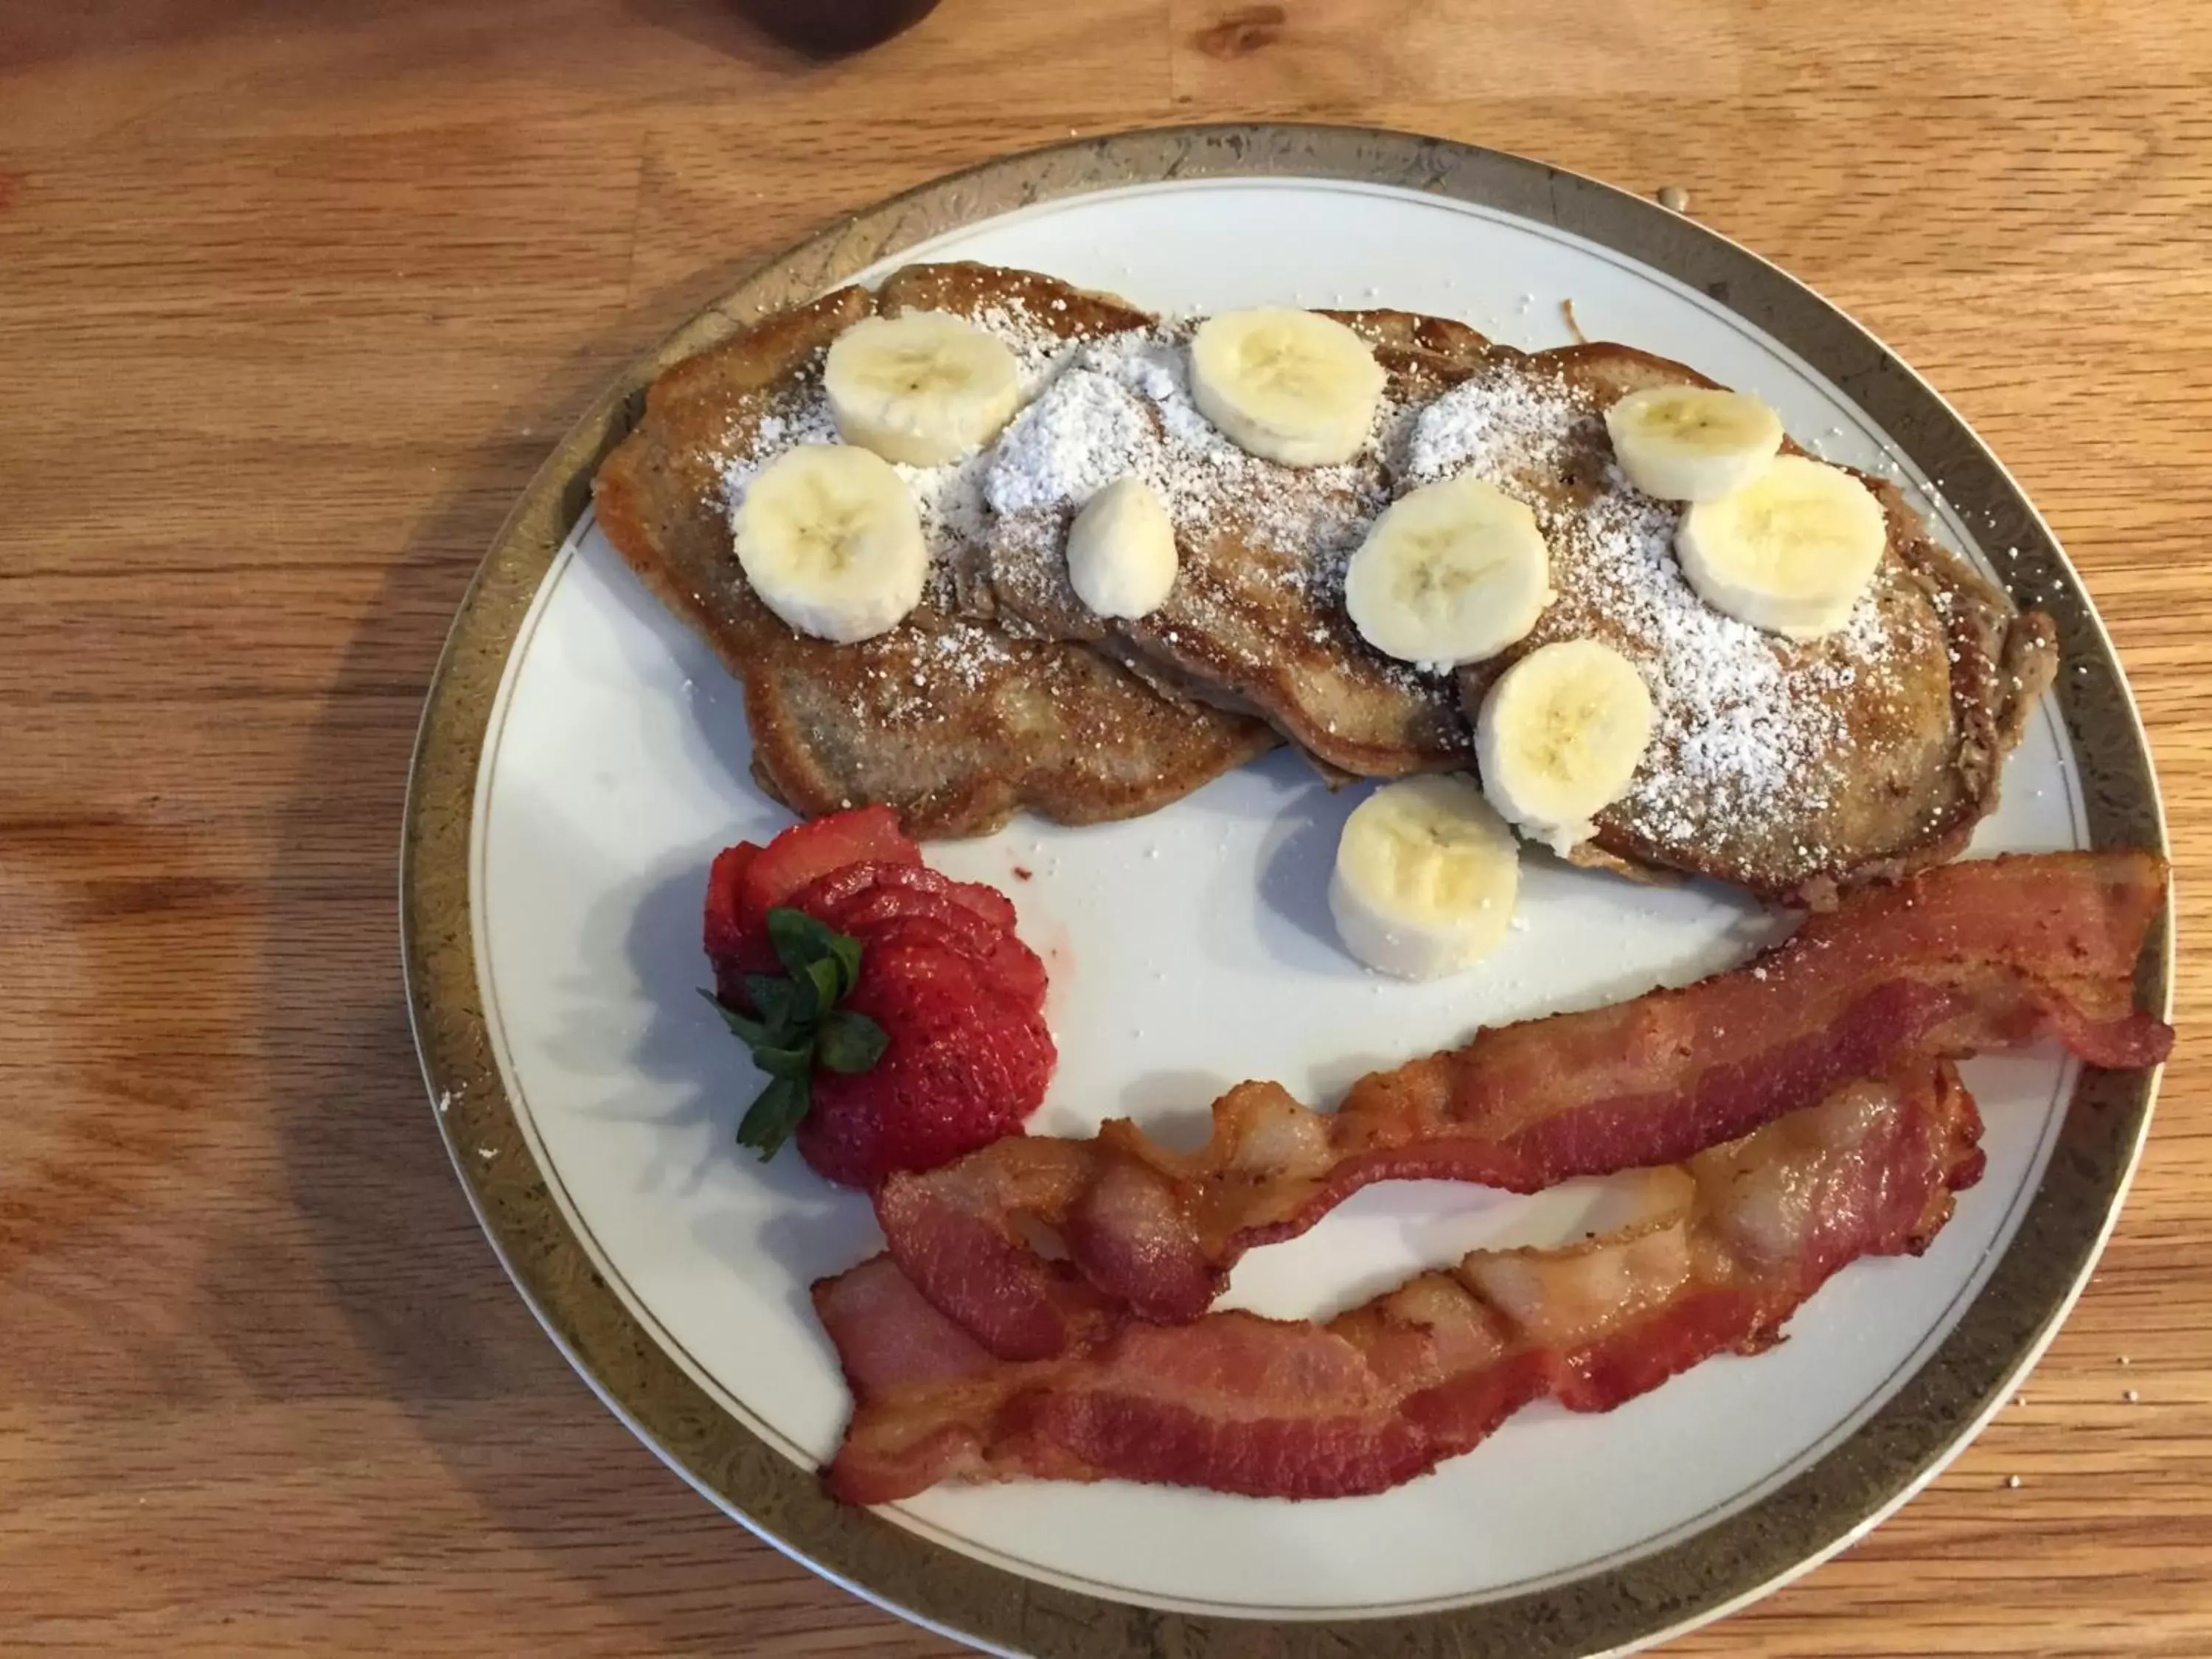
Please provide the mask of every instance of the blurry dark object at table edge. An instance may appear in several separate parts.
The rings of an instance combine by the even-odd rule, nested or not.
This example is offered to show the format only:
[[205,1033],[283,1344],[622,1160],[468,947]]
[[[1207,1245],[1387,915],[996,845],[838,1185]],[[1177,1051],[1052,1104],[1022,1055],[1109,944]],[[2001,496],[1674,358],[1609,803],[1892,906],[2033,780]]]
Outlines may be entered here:
[[736,0],[739,9],[767,32],[810,54],[828,57],[858,52],[876,46],[917,23],[934,9],[939,0]]

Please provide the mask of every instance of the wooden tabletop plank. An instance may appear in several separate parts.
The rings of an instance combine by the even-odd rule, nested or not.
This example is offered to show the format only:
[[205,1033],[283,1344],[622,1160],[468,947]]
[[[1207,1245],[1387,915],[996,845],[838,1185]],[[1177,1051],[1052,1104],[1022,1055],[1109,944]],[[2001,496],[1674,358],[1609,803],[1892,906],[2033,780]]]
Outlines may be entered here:
[[1674,1651],[1828,1659],[1931,1653],[2186,1656],[2212,1653],[2212,1283],[2201,1220],[2212,1179],[2212,1079],[2201,1058],[2212,969],[2196,952],[2212,900],[2212,13],[2181,0],[2020,0],[1975,9],[1875,0],[1845,12],[1731,0],[1621,3],[948,0],[915,33],[857,59],[812,64],[709,0],[412,0],[376,8],[118,0],[100,8],[15,7],[0,20],[0,1649],[9,1652],[934,1655],[953,1650],[816,1580],[719,1516],[628,1436],[564,1364],[505,1283],[453,1179],[422,1099],[399,986],[392,884],[402,791],[421,696],[476,561],[552,441],[613,374],[760,258],[850,209],[1005,149],[1163,120],[1310,118],[1395,125],[1535,155],[1640,191],[1685,187],[1694,215],[1821,288],[1888,340],[1988,435],[2069,546],[2118,642],[2158,753],[2180,886],[2180,1042],[2140,1177],[2097,1279],[2017,1402],[1921,1498],[1844,1557]]

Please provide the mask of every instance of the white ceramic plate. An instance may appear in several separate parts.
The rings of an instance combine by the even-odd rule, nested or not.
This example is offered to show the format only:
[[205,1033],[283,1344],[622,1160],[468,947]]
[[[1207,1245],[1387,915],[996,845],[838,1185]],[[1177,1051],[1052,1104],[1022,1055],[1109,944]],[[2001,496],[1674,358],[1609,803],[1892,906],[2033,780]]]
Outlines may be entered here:
[[[715,1406],[802,1469],[832,1453],[849,1403],[805,1289],[880,1245],[866,1200],[828,1188],[790,1154],[765,1167],[732,1144],[755,1074],[693,988],[706,982],[698,927],[708,862],[730,842],[767,839],[790,818],[752,785],[736,684],[637,584],[585,514],[561,547],[518,629],[485,723],[468,847],[469,927],[485,1031],[520,1146],[455,1148],[462,1162],[526,1155],[605,1285]],[[1107,1601],[1235,1619],[1346,1620],[1432,1613],[1579,1581],[1683,1540],[1775,1492],[1845,1441],[1919,1369],[1976,1297],[2036,1191],[2075,1085],[2072,1063],[2041,1049],[1968,1067],[1987,1125],[1988,1172],[1925,1257],[1856,1264],[1798,1314],[1782,1347],[1757,1359],[1718,1358],[1606,1416],[1530,1408],[1474,1453],[1387,1495],[1298,1504],[1115,1484],[937,1490],[882,1512],[933,1546]],[[1362,1072],[1461,1040],[1477,1025],[1616,1000],[1729,965],[1771,930],[1755,906],[1711,885],[1650,890],[1530,855],[1516,931],[1498,957],[1463,977],[1421,987],[1382,981],[1349,961],[1334,940],[1323,889],[1338,827],[1364,790],[1330,794],[1297,759],[1278,754],[1146,820],[1079,830],[1024,819],[991,839],[931,848],[933,864],[1007,890],[1049,969],[1060,1069],[1032,1133],[1083,1134],[1109,1115],[1188,1131],[1229,1083],[1263,1076],[1326,1102]],[[1103,191],[977,221],[900,252],[1039,269],[1168,312],[1274,302],[1388,306],[1455,317],[1516,346],[1566,343],[1565,300],[1586,333],[1650,349],[1767,399],[1816,453],[1898,477],[1954,545],[2003,565],[1854,398],[1718,299],[1583,237],[1480,204],[1346,179],[1216,179]],[[1477,1245],[1559,1242],[1580,1232],[1601,1198],[1577,1186],[1527,1199],[1423,1182],[1369,1190],[1296,1242],[1255,1253],[1236,1269],[1230,1302],[1283,1316],[1325,1314]],[[2069,730],[2050,702],[2030,723],[1975,852],[2087,846],[2092,829]]]

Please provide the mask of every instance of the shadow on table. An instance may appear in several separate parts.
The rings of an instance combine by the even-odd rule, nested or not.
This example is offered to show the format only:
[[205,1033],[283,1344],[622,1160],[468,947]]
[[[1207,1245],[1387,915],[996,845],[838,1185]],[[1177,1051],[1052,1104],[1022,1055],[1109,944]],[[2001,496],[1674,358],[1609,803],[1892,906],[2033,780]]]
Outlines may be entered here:
[[[544,1555],[546,1569],[592,1597],[632,1652],[720,1652],[805,1632],[837,1648],[901,1656],[951,1652],[941,1640],[898,1625],[751,1540],[630,1437],[566,1365],[504,1276],[451,1170],[412,1047],[400,969],[396,874],[404,787],[421,698],[474,568],[544,452],[543,441],[489,440],[452,467],[453,483],[418,526],[351,640],[289,792],[261,957],[261,1025],[283,1177],[313,1256],[288,1259],[258,1237],[222,1234],[203,1271],[213,1332],[246,1382],[273,1398],[386,1399],[481,1507],[486,1528]],[[538,387],[531,413],[578,406],[623,354],[620,342],[600,339]],[[333,1309],[352,1340],[333,1339]]]

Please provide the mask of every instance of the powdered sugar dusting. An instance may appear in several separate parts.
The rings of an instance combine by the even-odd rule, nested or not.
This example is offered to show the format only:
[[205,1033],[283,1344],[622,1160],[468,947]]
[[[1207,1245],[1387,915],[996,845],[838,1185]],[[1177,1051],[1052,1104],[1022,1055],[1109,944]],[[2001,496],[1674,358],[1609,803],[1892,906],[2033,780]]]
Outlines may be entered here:
[[[968,621],[992,608],[976,561],[987,545],[1002,582],[1010,562],[1049,574],[1073,510],[1114,478],[1135,475],[1159,492],[1187,548],[1232,525],[1241,536],[1237,568],[1178,586],[1153,641],[1178,660],[1194,635],[1232,654],[1312,648],[1426,697],[1435,678],[1367,652],[1341,613],[1342,567],[1400,478],[1410,486],[1472,471],[1533,506],[1551,550],[1556,599],[1530,641],[1595,636],[1618,645],[1651,685],[1657,722],[1652,751],[1612,817],[1650,842],[1688,849],[1757,836],[1761,825],[1814,825],[1840,793],[1855,707],[1863,714],[1907,651],[1889,637],[1886,611],[1870,590],[1842,634],[1810,646],[1793,645],[1714,611],[1690,589],[1672,552],[1678,509],[1640,495],[1613,468],[1592,393],[1526,360],[1504,358],[1424,405],[1384,405],[1367,450],[1344,467],[1287,469],[1246,454],[1203,418],[1189,393],[1184,329],[1172,324],[1070,342],[1016,306],[998,306],[974,319],[1014,349],[1028,401],[994,445],[953,466],[897,469],[914,495],[935,562],[933,627],[869,677],[866,717],[903,724],[927,719],[933,687],[975,689],[1030,647],[1006,635],[1015,620]],[[726,505],[734,514],[762,467],[797,445],[837,441],[816,359],[769,413],[730,432],[717,461]],[[1829,850],[1808,842],[1794,849],[1802,875],[1823,869]],[[1297,617],[1296,635],[1271,640],[1255,617]]]
[[[726,434],[716,463],[727,512],[736,514],[754,477],[781,454],[805,443],[832,444],[842,441],[821,381],[822,360],[819,355],[806,368],[796,390],[747,433],[740,427]],[[982,485],[994,452],[989,446],[957,463],[927,467],[893,464],[915,500],[933,558],[941,566],[979,544],[988,532]],[[1024,399],[1032,398],[1078,348],[1022,311],[994,305],[968,319],[1006,343],[1015,356]]]
[[[1818,644],[1794,645],[1713,610],[1688,586],[1672,549],[1680,510],[1637,492],[1613,465],[1592,397],[1556,378],[1522,367],[1469,380],[1420,411],[1407,450],[1408,473],[1419,483],[1473,471],[1534,507],[1551,552],[1557,598],[1540,620],[1531,642],[1594,636],[1616,645],[1642,672],[1654,695],[1655,744],[1617,811],[1632,831],[1656,843],[1711,853],[1718,841],[1754,837],[1767,824],[1815,825],[1839,793],[1839,767],[1852,745],[1848,705],[1879,697],[1893,643],[1875,589],[1863,595],[1844,630]],[[1806,842],[1786,850],[1802,876],[1817,872],[1829,859],[1808,827]]]
[[999,584],[1036,597],[1053,591],[1068,520],[1097,490],[1124,476],[1140,478],[1162,497],[1186,557],[1212,553],[1177,582],[1165,606],[1130,629],[1149,649],[1208,678],[1269,679],[1287,653],[1304,653],[1313,672],[1353,676],[1429,701],[1438,699],[1438,676],[1374,653],[1348,625],[1340,601],[1344,566],[1389,495],[1389,466],[1407,441],[1407,411],[1386,399],[1363,453],[1342,465],[1292,469],[1253,456],[1231,441],[1199,411],[1189,386],[1186,326],[1171,323],[1109,335],[1085,344],[1002,437],[986,480],[986,498],[999,516],[992,530],[992,568]]
[[849,708],[854,718],[872,725],[911,729],[944,722],[949,709],[963,706],[966,695],[988,690],[1001,676],[1021,665],[1021,647],[990,625],[957,617],[939,617],[928,629],[905,629],[856,647]]
[[[1863,595],[1842,636],[1826,647],[1794,647],[1705,605],[1684,579],[1672,550],[1680,514],[1613,478],[1579,518],[1565,526],[1556,544],[1576,570],[1555,627],[1583,626],[1621,637],[1654,689],[1659,740],[1623,805],[1632,822],[1654,841],[1690,845],[1709,825],[1814,821],[1832,802],[1838,781],[1834,763],[1850,741],[1840,693],[1880,666],[1887,642],[1875,597]],[[1808,869],[1825,860],[1809,847],[1804,853]]]
[[[941,564],[963,557],[981,544],[988,532],[988,516],[984,507],[984,483],[994,447],[988,445],[976,454],[957,463],[935,467],[896,466],[915,496],[933,556]],[[976,311],[969,319],[1004,343],[1015,356],[1022,400],[1028,403],[1055,376],[1078,348],[1024,311],[1001,304]]]
[[1005,514],[1079,505],[1107,483],[1130,473],[1157,472],[1157,440],[1149,429],[1137,397],[1118,381],[1080,363],[1059,377],[1047,391],[1014,419],[989,459],[985,476],[984,496],[994,509]]
[[1534,375],[1511,374],[1478,376],[1448,390],[1418,411],[1408,441],[1405,468],[1411,482],[1419,484],[1469,472],[1494,483],[1542,467],[1563,444],[1581,413],[1564,386]]
[[1006,344],[1016,358],[1022,398],[1026,401],[1034,397],[1080,347],[1080,343],[1055,332],[1024,309],[1001,304],[988,306],[973,313],[969,319]]
[[1179,331],[1168,326],[1112,335],[1082,346],[1069,365],[1011,425],[993,457],[985,487],[988,501],[1001,514],[1079,507],[1098,489],[1122,476],[1139,476],[1160,493],[1180,531],[1197,531],[1231,515],[1285,538],[1310,539],[1314,508],[1326,497],[1353,495],[1371,515],[1379,482],[1370,464],[1291,470],[1255,458],[1231,443],[1200,413],[1189,391],[1185,348]]
[[801,392],[760,418],[749,438],[736,432],[725,435],[723,453],[716,459],[726,501],[733,512],[754,477],[772,460],[801,445],[836,443],[839,440],[836,424],[820,386],[818,359],[811,368]]
[[[975,694],[1019,665],[1022,647],[997,628],[954,615],[991,517],[983,501],[983,481],[993,450],[990,446],[960,462],[927,468],[892,464],[914,498],[933,565],[925,603],[936,613],[930,628],[905,628],[854,647],[854,717],[908,729],[942,720],[951,693]],[[720,480],[725,511],[734,518],[753,479],[778,457],[803,444],[833,444],[842,441],[822,385],[823,356],[818,352],[765,416],[742,419],[726,433],[712,459]],[[1045,386],[1077,347],[1018,308],[994,305],[969,319],[1006,343],[1015,356],[1024,398]]]

